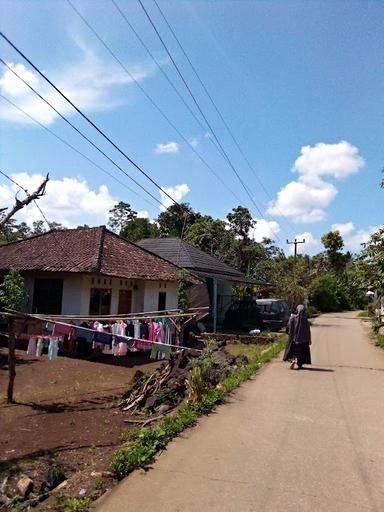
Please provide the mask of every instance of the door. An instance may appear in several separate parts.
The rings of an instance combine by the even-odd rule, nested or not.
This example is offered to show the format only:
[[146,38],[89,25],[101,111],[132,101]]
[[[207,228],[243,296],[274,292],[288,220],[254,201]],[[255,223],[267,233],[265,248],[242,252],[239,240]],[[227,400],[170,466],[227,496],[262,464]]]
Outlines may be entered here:
[[62,279],[52,279],[36,278],[34,282],[33,302],[32,311],[34,313],[49,314],[56,314],[60,315],[62,311],[63,281]]
[[159,292],[158,301],[158,311],[165,311],[166,309],[166,292]]
[[132,291],[130,290],[119,290],[118,314],[124,314],[129,313],[131,312],[132,298]]

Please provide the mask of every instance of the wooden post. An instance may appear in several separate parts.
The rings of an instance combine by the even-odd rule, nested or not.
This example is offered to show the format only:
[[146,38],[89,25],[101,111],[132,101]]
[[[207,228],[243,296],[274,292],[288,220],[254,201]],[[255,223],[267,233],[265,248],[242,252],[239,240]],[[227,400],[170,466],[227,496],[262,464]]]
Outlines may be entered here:
[[7,403],[14,403],[13,394],[15,375],[16,377],[16,370],[15,341],[15,320],[13,316],[8,316],[8,331],[9,335],[8,342],[8,368],[9,378],[7,394]]
[[216,333],[217,327],[217,279],[215,278],[213,278],[213,332]]

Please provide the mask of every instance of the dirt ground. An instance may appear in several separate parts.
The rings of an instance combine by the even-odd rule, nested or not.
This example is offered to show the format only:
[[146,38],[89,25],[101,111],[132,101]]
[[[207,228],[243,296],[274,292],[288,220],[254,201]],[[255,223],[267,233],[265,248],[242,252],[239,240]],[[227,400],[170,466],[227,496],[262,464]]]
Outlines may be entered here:
[[[106,470],[112,454],[121,443],[120,434],[128,428],[124,421],[124,417],[117,405],[118,399],[125,390],[137,370],[148,372],[154,371],[159,363],[150,361],[148,354],[131,354],[123,358],[108,356],[93,361],[64,357],[49,362],[46,355],[39,360],[29,356],[23,351],[17,350],[17,374],[15,382],[15,394],[16,404],[6,405],[5,400],[8,380],[7,363],[7,350],[0,347],[0,426],[1,430],[0,447],[0,486],[7,474],[15,475],[8,480],[8,487],[15,484],[17,475],[21,473],[29,475],[35,482],[37,491],[50,461],[59,461],[64,465],[66,476],[70,478],[65,493],[76,496],[91,492],[95,486],[112,484],[103,483],[91,473]],[[50,499],[39,506],[38,510],[56,509],[54,500]]]

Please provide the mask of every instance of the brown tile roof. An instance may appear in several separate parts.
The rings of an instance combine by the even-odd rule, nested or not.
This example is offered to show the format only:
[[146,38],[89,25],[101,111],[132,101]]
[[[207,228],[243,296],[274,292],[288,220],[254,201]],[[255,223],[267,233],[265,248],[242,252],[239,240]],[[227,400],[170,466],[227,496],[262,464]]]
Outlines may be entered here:
[[[0,270],[14,268],[20,271],[33,271],[91,273],[99,273],[111,276],[133,279],[177,281],[179,271],[179,267],[148,251],[120,237],[103,226],[94,228],[83,228],[67,230],[52,231],[15,242],[0,246]],[[200,283],[197,279],[191,277],[192,282]]]

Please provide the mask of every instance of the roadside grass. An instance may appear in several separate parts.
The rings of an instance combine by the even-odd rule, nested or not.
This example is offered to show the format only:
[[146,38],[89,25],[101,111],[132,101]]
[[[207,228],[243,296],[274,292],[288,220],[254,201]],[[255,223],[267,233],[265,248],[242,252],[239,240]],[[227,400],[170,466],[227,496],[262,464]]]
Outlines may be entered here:
[[[139,428],[131,435],[127,445],[116,451],[112,458],[109,469],[117,479],[122,479],[134,470],[141,467],[146,467],[154,461],[155,454],[166,447],[169,442],[187,428],[196,424],[199,417],[210,412],[219,404],[223,402],[225,397],[242,383],[247,380],[265,363],[279,354],[286,344],[286,335],[280,335],[278,340],[267,347],[258,347],[260,351],[255,350],[249,358],[249,363],[236,369],[216,387],[207,391],[202,397],[199,403],[195,404],[185,402],[175,415],[167,417],[154,426]],[[237,347],[236,344],[230,347]]]
[[375,341],[375,345],[383,349],[384,349],[384,335],[382,334],[378,334]]
[[228,344],[225,348],[227,352],[236,357],[243,355],[247,357],[250,361],[255,360],[259,357],[262,351],[266,349],[266,345],[256,345],[248,344],[250,345],[240,344]]
[[363,310],[358,313],[358,317],[365,318],[369,318],[370,316],[370,315],[368,311],[369,310]]

